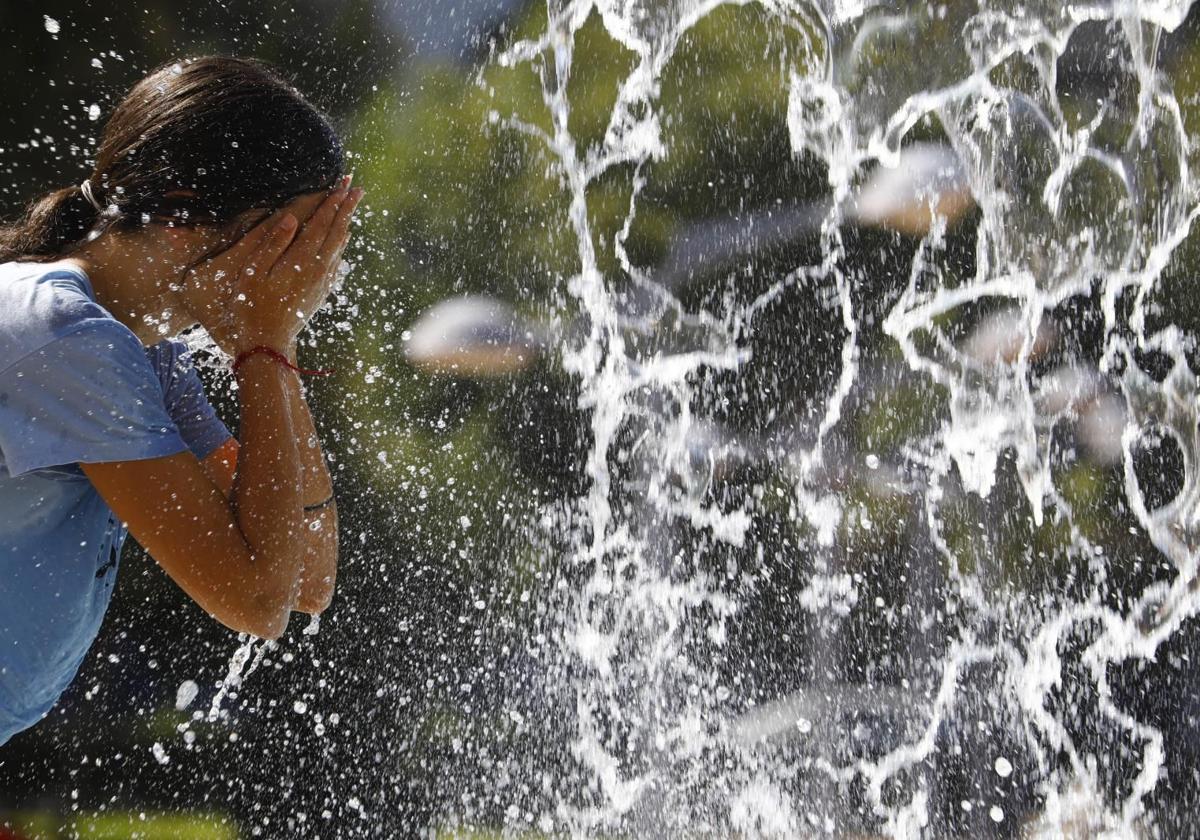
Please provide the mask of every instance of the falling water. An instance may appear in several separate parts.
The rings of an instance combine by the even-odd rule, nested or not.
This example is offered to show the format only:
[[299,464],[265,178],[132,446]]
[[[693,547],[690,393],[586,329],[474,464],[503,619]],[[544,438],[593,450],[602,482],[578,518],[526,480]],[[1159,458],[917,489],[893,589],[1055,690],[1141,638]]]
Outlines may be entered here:
[[[662,80],[690,29],[728,3],[712,0],[549,0],[545,32],[506,47],[493,66],[532,69],[540,79],[548,122],[497,108],[496,123],[541,140],[567,193],[579,271],[562,281],[584,325],[568,339],[562,362],[578,380],[594,443],[586,464],[589,490],[568,509],[547,509],[546,530],[569,541],[565,575],[574,582],[555,641],[570,693],[558,711],[572,721],[567,769],[547,769],[511,821],[578,837],[790,837],[861,832],[900,837],[1018,833],[1132,836],[1146,826],[1146,803],[1165,779],[1165,736],[1114,697],[1113,669],[1149,660],[1200,606],[1195,593],[1200,532],[1200,403],[1187,357],[1195,341],[1172,317],[1161,282],[1198,209],[1182,103],[1159,65],[1162,38],[1182,24],[1189,2],[910,2],[764,0],[757,5],[784,45],[779,51],[792,152],[819,160],[827,172],[827,200],[818,204],[820,259],[779,272],[760,294],[715,308],[685,304],[662,266],[636,264],[625,249],[647,185],[670,154],[659,101]],[[816,301],[809,311],[839,347],[816,409],[770,441],[723,433],[712,394],[736,393],[742,373],[761,351],[761,319],[793,295]],[[805,676],[787,689],[750,677],[762,663],[730,661],[727,642],[775,567],[807,558],[797,599],[809,619],[795,670]],[[1129,542],[1108,541],[1080,525],[1063,477],[1088,459],[1122,471],[1130,521],[1161,555],[1145,562],[1158,571],[1122,595],[1111,569],[1131,562]],[[578,34],[594,18],[632,57],[601,142],[582,144],[573,134],[571,94]],[[872,221],[914,236],[905,281],[876,319],[848,265],[847,228]],[[847,412],[904,387],[922,395],[925,431],[878,452],[846,445]],[[913,164],[904,154],[932,124],[954,154],[909,199],[909,216],[869,207],[864,183]],[[594,184],[615,176],[631,183],[627,217],[614,245],[620,272],[603,270],[588,209]],[[1114,78],[1108,93],[1065,105],[1057,68],[1072,39],[1085,35]],[[1184,480],[1172,497],[1151,505],[1135,465],[1154,442],[1177,446]],[[1020,586],[1002,555],[1014,529],[1026,562],[1065,569],[1058,587]],[[755,461],[786,477],[731,496],[712,492],[720,472]],[[901,544],[891,562],[859,556],[883,510],[894,512]],[[763,535],[772,508],[796,526],[794,556],[770,556]],[[890,640],[887,659],[856,666],[864,626]],[[1084,324],[1098,335],[1096,359],[1062,349]],[[949,244],[956,223],[973,230],[972,272]],[[1128,779],[1111,781],[1109,749],[1130,753]],[[670,324],[671,341],[634,340]]]

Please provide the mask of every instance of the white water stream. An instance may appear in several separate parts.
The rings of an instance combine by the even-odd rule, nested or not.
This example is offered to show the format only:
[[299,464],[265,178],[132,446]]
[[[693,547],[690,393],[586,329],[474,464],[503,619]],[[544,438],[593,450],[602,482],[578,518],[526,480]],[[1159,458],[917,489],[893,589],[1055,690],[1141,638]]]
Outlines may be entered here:
[[[821,259],[777,276],[766,292],[728,312],[680,311],[697,340],[683,349],[645,351],[628,342],[630,316],[620,289],[648,288],[664,311],[681,310],[651,266],[636,266],[623,249],[646,185],[669,154],[660,117],[660,84],[691,27],[727,3],[718,0],[550,0],[547,30],[496,57],[502,67],[530,66],[541,78],[550,131],[519,114],[498,114],[509,127],[541,138],[570,197],[569,224],[578,247],[578,273],[564,280],[588,326],[565,352],[565,367],[579,379],[595,442],[586,465],[591,490],[549,530],[572,534],[571,564],[583,582],[556,643],[573,676],[572,777],[542,779],[546,807],[513,822],[582,837],[790,837],[861,832],[900,837],[937,835],[948,822],[935,806],[943,758],[955,758],[939,740],[953,726],[978,731],[962,791],[951,804],[967,837],[992,829],[1060,837],[1071,823],[1086,836],[1135,836],[1146,828],[1145,802],[1164,778],[1164,735],[1112,699],[1110,666],[1154,654],[1200,606],[1195,590],[1200,532],[1200,395],[1185,358],[1195,338],[1164,314],[1160,280],[1198,213],[1193,150],[1171,80],[1158,70],[1160,37],[1182,24],[1189,2],[1062,2],[1058,0],[884,3],[867,0],[762,0],[771,26],[801,37],[809,49],[787,55],[787,129],[795,155],[816,155],[827,167],[829,204],[820,233]],[[905,378],[935,386],[935,433],[908,440],[891,458],[854,461],[852,477],[891,475],[911,504],[909,533],[927,549],[906,575],[933,575],[928,597],[897,608],[937,640],[929,659],[892,680],[844,679],[834,650],[818,653],[808,691],[752,694],[720,652],[733,622],[754,620],[741,603],[761,568],[711,569],[694,547],[754,557],[761,504],[728,504],[708,493],[720,446],[700,447],[710,468],[696,468],[695,443],[710,428],[695,395],[717,373],[733,378],[755,356],[759,319],[797,290],[825,290],[822,320],[842,350],[814,421],[777,467],[789,478],[791,514],[816,562],[800,600],[832,637],[851,609],[897,600],[836,562],[838,545],[871,520],[834,476],[839,468],[829,447],[864,381],[862,304],[846,266],[845,223],[856,214],[856,189],[872,165],[897,166],[911,130],[933,119],[960,160],[977,210],[973,276],[961,277],[947,255],[948,219],[937,217],[913,252],[907,282],[881,324]],[[1057,431],[1074,426],[1124,472],[1128,509],[1173,572],[1122,601],[1108,597],[1109,547],[1085,537],[1055,472],[1086,449],[1055,454]],[[981,533],[1018,517],[1034,531],[1052,524],[1067,536],[1061,552],[1084,571],[1051,595],[1025,597],[1007,582],[989,547],[964,557],[963,510]],[[593,15],[632,56],[602,142],[584,147],[572,135],[571,81],[578,33]],[[1057,61],[1082,26],[1092,27],[1121,92],[1081,108],[1061,102]],[[1135,474],[1135,452],[1151,426],[1167,430],[1182,451],[1183,486],[1170,502],[1151,511]],[[616,243],[621,276],[601,270],[588,208],[594,183],[622,172],[633,183],[626,224]],[[1075,362],[1050,373],[1037,368],[1063,324],[1049,317],[1073,301],[1095,308],[1102,352],[1090,367]],[[1108,759],[1078,735],[1077,719],[1090,716],[1132,751],[1136,772],[1113,792],[1102,776]],[[859,735],[839,722],[857,708],[882,714],[885,748],[841,750]],[[1084,684],[1092,712],[1066,711],[1072,681]],[[1166,360],[1166,378],[1142,367],[1148,350]],[[672,536],[681,526],[704,535],[698,544]],[[924,203],[948,213],[932,184]],[[996,784],[1020,778],[1023,797]],[[1077,668],[1063,664],[1071,639]]]

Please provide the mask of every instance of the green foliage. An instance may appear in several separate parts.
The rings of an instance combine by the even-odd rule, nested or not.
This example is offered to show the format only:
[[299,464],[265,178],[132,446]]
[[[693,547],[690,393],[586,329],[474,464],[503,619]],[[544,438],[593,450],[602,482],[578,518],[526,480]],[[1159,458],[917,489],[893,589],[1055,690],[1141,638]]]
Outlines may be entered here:
[[238,840],[239,832],[227,817],[212,814],[164,813],[121,811],[109,811],[74,816],[67,819],[45,812],[22,812],[3,818],[0,825],[10,825],[30,840],[58,840],[68,838],[75,840]]
[[527,832],[515,833],[509,830],[488,830],[453,828],[444,828],[439,830],[435,836],[436,840],[547,840],[548,836],[539,832]]

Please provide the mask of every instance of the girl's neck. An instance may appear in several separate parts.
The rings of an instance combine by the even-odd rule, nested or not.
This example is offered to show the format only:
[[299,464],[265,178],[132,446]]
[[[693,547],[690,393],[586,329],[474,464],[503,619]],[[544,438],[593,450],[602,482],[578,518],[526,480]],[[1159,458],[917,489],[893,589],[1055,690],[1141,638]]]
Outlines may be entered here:
[[175,301],[171,286],[180,270],[162,258],[137,235],[108,232],[76,251],[67,260],[82,269],[90,280],[97,302],[134,333],[143,344],[150,345],[157,343],[176,331],[175,324],[181,314]]

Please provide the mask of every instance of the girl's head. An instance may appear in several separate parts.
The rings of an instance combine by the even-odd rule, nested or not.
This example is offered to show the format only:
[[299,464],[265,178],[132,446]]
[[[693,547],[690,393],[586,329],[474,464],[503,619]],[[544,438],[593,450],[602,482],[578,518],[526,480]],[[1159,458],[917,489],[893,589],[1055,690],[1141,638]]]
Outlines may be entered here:
[[267,65],[253,60],[225,57],[206,57],[176,62],[157,69],[133,87],[108,119],[86,187],[66,187],[33,202],[18,223],[0,228],[0,262],[16,259],[45,260],[60,257],[108,230],[128,230],[154,223],[224,232],[244,221],[251,211],[276,209],[298,195],[331,188],[340,177],[344,166],[343,146],[326,117]]

